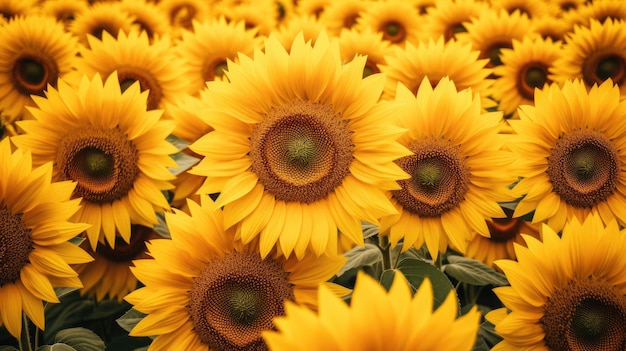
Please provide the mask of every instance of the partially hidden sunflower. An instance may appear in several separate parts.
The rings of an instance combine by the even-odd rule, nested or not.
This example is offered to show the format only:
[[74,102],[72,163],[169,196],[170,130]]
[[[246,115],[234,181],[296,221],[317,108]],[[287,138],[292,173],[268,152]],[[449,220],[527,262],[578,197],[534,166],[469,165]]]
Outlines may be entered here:
[[417,46],[407,43],[404,49],[396,49],[393,55],[385,57],[386,64],[379,66],[381,72],[385,73],[387,77],[383,98],[389,100],[394,98],[400,82],[415,94],[425,76],[434,87],[442,78],[447,77],[453,81],[458,90],[471,88],[475,93],[479,93],[483,102],[484,108],[495,106],[495,102],[489,100],[494,79],[490,78],[493,69],[487,67],[489,60],[479,58],[480,52],[467,43],[462,43],[455,40],[445,41],[443,37],[439,37],[436,41],[432,39],[420,42]]
[[0,324],[4,325],[10,334],[17,338],[21,336],[23,321],[23,312],[40,330],[45,327],[43,302],[59,302],[54,287],[82,287],[78,274],[68,265],[92,261],[91,257],[77,245],[68,241],[87,229],[88,224],[68,221],[79,208],[79,201],[70,199],[76,184],[70,181],[52,182],[52,162],[33,168],[30,153],[18,149],[13,153],[9,137],[0,142],[0,253]]
[[534,101],[534,93],[536,88],[542,89],[546,85],[551,84],[550,71],[561,56],[561,42],[553,42],[550,38],[544,39],[540,37],[525,37],[520,41],[513,39],[511,49],[501,49],[500,58],[503,64],[494,68],[493,74],[497,77],[493,85],[493,97],[499,104],[498,109],[503,111],[506,117],[517,117],[517,110],[520,105],[532,105]]
[[609,221],[606,226],[598,216],[591,215],[581,223],[575,218],[564,227],[561,237],[545,224],[542,229],[543,242],[528,236],[524,237],[527,246],[515,245],[517,261],[501,260],[495,262],[503,270],[511,285],[493,289],[505,307],[486,314],[487,319],[495,324],[495,330],[504,340],[493,347],[491,351],[536,350],[605,350],[618,351],[626,349],[626,284],[624,272],[626,268],[626,257],[623,253],[626,248],[626,233],[619,230],[616,221]]
[[337,230],[355,242],[362,245],[361,219],[376,224],[381,216],[396,213],[384,191],[398,188],[396,180],[408,177],[393,161],[410,153],[395,140],[404,131],[389,123],[396,109],[378,103],[385,79],[380,74],[362,78],[365,58],[358,57],[345,64],[341,62],[338,43],[323,32],[312,47],[300,34],[293,43],[290,55],[273,34],[265,43],[265,54],[258,49],[252,59],[241,55],[239,64],[229,64],[227,75],[229,82],[208,82],[210,96],[205,100],[212,111],[203,117],[214,130],[190,145],[191,150],[203,156],[203,160],[189,172],[208,177],[201,190],[205,194],[220,193],[217,203],[223,208],[227,228],[239,223],[238,234],[246,244],[256,236],[261,236],[261,253],[266,255],[274,243],[279,242],[283,252],[287,255],[294,251],[300,257],[309,245],[318,256],[327,251],[336,252]]
[[386,63],[386,57],[394,55],[394,47],[387,41],[383,39],[383,34],[379,32],[375,32],[368,28],[358,31],[354,29],[348,30],[346,29],[342,30],[338,38],[342,60],[349,63],[356,55],[366,56],[367,58],[364,68],[363,77],[382,72],[379,67]]
[[557,232],[561,230],[566,221],[576,217],[581,222],[591,213],[597,213],[606,222],[616,218],[621,225],[626,225],[626,174],[621,171],[626,163],[626,152],[623,146],[626,141],[623,131],[626,127],[626,101],[620,101],[619,88],[609,80],[599,86],[595,85],[588,93],[584,84],[581,80],[565,81],[561,89],[556,83],[536,91],[534,106],[526,105],[519,107],[520,120],[508,120],[515,133],[515,137],[508,147],[515,153],[522,164],[519,175],[523,178],[512,189],[524,196],[515,209],[515,217],[533,212],[533,222],[546,222]]
[[551,78],[556,82],[561,83],[573,79],[582,79],[589,89],[595,84],[600,84],[609,78],[620,87],[621,96],[626,96],[626,21],[614,21],[609,19],[602,23],[596,20],[591,20],[589,27],[576,26],[573,32],[569,33],[566,37],[561,57],[551,69]]
[[163,111],[157,110],[146,111],[147,92],[141,92],[137,82],[121,93],[118,76],[114,73],[103,83],[99,74],[90,80],[84,77],[77,89],[59,79],[58,89],[48,89],[46,98],[35,97],[36,108],[29,109],[36,119],[18,122],[26,133],[15,137],[14,144],[32,151],[34,165],[54,161],[54,180],[72,180],[78,183],[72,197],[82,198],[81,207],[74,217],[76,221],[92,224],[86,234],[93,250],[98,242],[106,240],[110,245],[114,245],[117,231],[127,243],[131,235],[131,223],[151,227],[158,222],[155,212],[169,210],[169,205],[162,192],[172,187],[170,181],[174,178],[167,167],[177,167],[170,155],[178,150],[165,139],[174,128],[173,122],[160,119]]
[[348,290],[332,283],[325,283],[345,264],[345,257],[338,255],[305,255],[300,261],[294,256],[288,259],[281,253],[273,250],[271,255],[261,256],[257,239],[245,244],[235,238],[235,231],[231,229],[224,230],[222,212],[208,196],[202,195],[200,204],[189,201],[190,216],[176,209],[174,213],[166,213],[166,220],[172,239],[151,240],[147,245],[149,253],[154,259],[136,260],[131,270],[145,286],[127,295],[125,299],[137,310],[147,314],[130,332],[130,336],[156,336],[148,350],[156,350],[263,350],[267,349],[261,335],[262,331],[274,329],[273,318],[284,314],[286,300],[316,308],[318,287],[325,286],[342,296]]
[[146,32],[150,40],[158,39],[170,34],[171,30],[169,22],[169,19],[164,11],[153,2],[146,0],[120,0],[120,9],[133,18],[133,23],[137,26],[140,31],[142,30]]
[[350,30],[356,28],[357,20],[366,7],[370,5],[369,1],[359,0],[345,0],[343,1],[334,1],[327,5],[324,11],[320,16],[320,20],[325,26],[328,32],[338,36],[343,29]]
[[456,34],[462,32],[466,32],[465,23],[470,21],[474,17],[478,16],[489,8],[488,3],[478,0],[441,0],[436,2],[434,6],[429,8],[426,18],[424,28],[430,38],[437,39],[443,35],[445,42],[456,38]]
[[417,9],[411,2],[400,0],[390,0],[386,1],[371,1],[357,19],[357,29],[368,28],[372,30],[383,34],[383,39],[388,41],[393,44],[403,47],[408,42],[416,45],[423,37],[421,19]]
[[487,224],[489,231],[489,237],[477,234],[469,242],[464,256],[475,259],[484,263],[489,266],[495,267],[494,261],[501,259],[516,259],[514,245],[517,244],[524,245],[522,234],[528,235],[536,238],[540,238],[540,225],[531,222],[524,218],[517,217],[513,217],[513,210],[505,208],[506,218],[494,218],[487,220]]
[[120,31],[127,33],[134,27],[134,18],[127,13],[123,11],[120,3],[116,1],[107,1],[105,2],[97,2],[89,6],[86,10],[79,13],[69,26],[69,31],[78,38],[81,44],[85,45],[89,45],[88,36],[91,35],[97,38],[102,38],[103,33],[108,33],[113,36],[116,37]]
[[320,287],[318,296],[319,312],[314,312],[304,306],[288,303],[286,307],[286,316],[274,318],[279,330],[263,332],[263,336],[272,350],[278,351],[301,350],[406,350],[427,351],[431,350],[452,351],[472,350],[479,325],[480,315],[475,306],[461,317],[457,318],[458,303],[454,293],[450,293],[441,305],[433,312],[433,292],[430,280],[426,278],[414,295],[401,272],[396,272],[389,292],[377,281],[363,272],[359,272],[349,306],[325,287]]
[[132,224],[131,229],[131,237],[128,243],[119,236],[116,236],[114,248],[105,243],[98,242],[95,252],[91,247],[88,240],[84,241],[80,246],[93,257],[93,262],[72,266],[78,274],[83,286],[80,290],[81,295],[93,297],[99,302],[107,298],[121,302],[126,295],[137,288],[138,281],[130,269],[134,260],[141,259],[148,259],[149,257],[146,253],[146,241],[161,237],[151,228]]
[[58,20],[56,21],[62,22],[66,31],[70,31],[70,25],[82,12],[87,11],[89,4],[86,0],[46,0],[48,1],[41,2],[38,9],[41,14],[52,16]]
[[146,31],[139,31],[134,29],[127,33],[121,30],[118,36],[112,36],[107,32],[103,32],[101,40],[93,36],[88,36],[89,45],[81,47],[79,51],[81,57],[75,61],[75,72],[65,78],[75,86],[82,80],[83,74],[90,78],[96,73],[105,78],[115,72],[123,89],[135,82],[139,82],[141,90],[148,92],[147,109],[164,109],[166,101],[173,101],[179,96],[190,91],[191,87],[186,83],[184,63],[181,58],[172,53],[172,45],[169,35],[151,42]]
[[402,241],[402,250],[406,252],[411,246],[420,247],[425,243],[431,256],[436,259],[439,252],[445,252],[449,243],[460,252],[464,252],[468,241],[476,233],[488,237],[490,235],[486,219],[507,217],[497,202],[514,201],[514,197],[507,187],[517,180],[513,165],[513,154],[502,149],[509,135],[498,133],[502,116],[501,112],[482,112],[479,96],[470,89],[458,91],[451,80],[444,77],[434,89],[425,77],[416,95],[400,84],[394,102],[404,106],[397,117],[398,125],[409,130],[398,140],[414,153],[396,161],[402,169],[411,175],[410,179],[400,181],[401,189],[392,191],[392,202],[400,214],[383,217],[380,222],[380,233],[388,235],[393,246]]
[[30,95],[44,96],[44,92],[49,85],[55,86],[57,78],[70,72],[76,59],[77,51],[77,40],[70,34],[65,32],[64,26],[53,18],[48,16],[31,15],[24,17],[17,17],[0,27],[0,76],[0,111],[3,116],[3,122],[9,129],[9,134],[17,134],[13,123],[27,113],[23,107],[34,105]]
[[520,40],[526,36],[531,35],[537,35],[532,26],[532,22],[528,16],[518,10],[512,13],[508,13],[505,9],[496,9],[490,8],[463,25],[468,32],[457,33],[456,38],[463,43],[471,43],[474,50],[480,51],[480,58],[489,58],[488,67],[493,67],[501,65],[500,50],[504,48],[512,48],[512,39],[516,39]]
[[193,31],[182,31],[181,38],[175,44],[173,49],[176,55],[180,58],[182,66],[186,67],[183,81],[189,86],[188,91],[195,95],[206,86],[204,82],[225,79],[224,72],[227,68],[227,60],[237,61],[238,54],[252,56],[254,49],[261,45],[260,39],[257,35],[257,29],[246,29],[243,21],[233,21],[227,22],[223,16],[213,20],[201,22],[193,21]]

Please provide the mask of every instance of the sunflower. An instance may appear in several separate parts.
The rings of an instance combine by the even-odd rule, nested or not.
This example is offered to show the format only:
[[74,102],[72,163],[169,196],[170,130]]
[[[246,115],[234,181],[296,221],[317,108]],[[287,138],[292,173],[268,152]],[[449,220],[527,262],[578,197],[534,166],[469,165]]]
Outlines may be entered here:
[[500,56],[503,65],[494,68],[494,74],[497,78],[493,86],[493,98],[499,102],[499,108],[508,117],[517,116],[517,110],[520,105],[532,105],[534,100],[534,93],[536,88],[542,89],[546,84],[551,85],[552,81],[549,77],[549,71],[555,65],[555,61],[561,57],[561,43],[539,37],[525,37],[521,42],[513,38],[512,49],[502,49]]
[[168,36],[162,38],[151,43],[148,34],[144,31],[134,29],[127,34],[121,31],[117,38],[105,32],[101,40],[89,35],[89,46],[80,47],[80,58],[75,61],[76,72],[65,78],[73,85],[78,85],[84,75],[91,77],[95,74],[99,74],[103,77],[107,77],[116,71],[119,82],[123,89],[135,82],[139,82],[141,90],[149,92],[147,103],[148,110],[163,109],[166,101],[174,101],[176,97],[188,92],[190,88],[186,83],[182,60],[171,51],[172,46]]
[[532,18],[532,23],[534,31],[538,34],[543,38],[549,38],[553,41],[559,41],[563,42],[566,36],[569,32],[573,30],[573,26],[569,21],[562,17],[546,16],[536,17]]
[[403,239],[402,250],[406,252],[411,246],[420,247],[425,243],[432,257],[436,258],[439,252],[445,252],[449,242],[463,254],[468,240],[476,233],[488,237],[489,233],[486,219],[507,217],[497,202],[514,201],[514,197],[507,187],[518,178],[512,168],[513,154],[501,148],[510,135],[498,133],[502,116],[501,112],[481,113],[480,97],[469,89],[458,91],[453,81],[443,77],[434,89],[425,77],[415,96],[401,84],[394,102],[404,106],[398,116],[398,125],[409,130],[398,140],[414,153],[395,162],[411,175],[410,179],[400,181],[401,189],[392,191],[392,202],[400,214],[383,217],[380,222],[380,233],[387,235],[394,246]]
[[224,78],[224,71],[227,67],[227,60],[237,61],[238,54],[252,56],[254,49],[261,44],[255,29],[246,29],[244,21],[234,22],[227,22],[224,16],[214,20],[202,22],[193,22],[193,31],[187,31],[183,32],[180,39],[174,47],[175,54],[180,58],[182,66],[187,67],[183,80],[188,87],[188,91],[195,94],[205,87],[205,82]]
[[506,307],[491,312],[486,316],[495,326],[495,331],[505,339],[491,351],[518,350],[611,350],[620,351],[626,349],[626,287],[624,272],[626,268],[626,257],[623,253],[626,248],[626,233],[620,232],[615,221],[609,221],[605,227],[599,216],[591,215],[581,224],[576,218],[566,224],[561,237],[546,225],[542,228],[543,242],[531,237],[525,236],[527,247],[516,245],[517,261],[501,260],[495,262],[505,273],[511,286],[495,288],[494,292]]
[[10,124],[19,119],[26,113],[24,106],[33,105],[31,95],[43,96],[48,84],[55,86],[58,77],[71,71],[77,54],[77,41],[72,35],[66,33],[62,24],[56,22],[53,17],[34,15],[19,17],[12,19],[0,28],[0,93],[0,110],[6,118],[6,124]]
[[491,8],[498,10],[503,9],[511,14],[516,11],[526,15],[530,18],[533,18],[545,16],[555,16],[559,11],[559,7],[550,1],[538,1],[516,0],[489,0]]
[[298,0],[296,6],[296,13],[300,16],[312,16],[319,19],[323,14],[325,10],[333,1],[331,0]]
[[528,35],[537,35],[532,26],[532,22],[528,16],[519,11],[515,11],[510,14],[504,9],[495,10],[497,9],[490,8],[477,17],[473,17],[469,22],[465,23],[466,32],[458,33],[456,37],[460,41],[464,43],[471,43],[474,49],[481,52],[480,58],[489,58],[488,67],[493,67],[501,65],[500,54],[500,50],[504,48],[511,48],[513,39],[521,40]]
[[600,84],[609,78],[620,87],[621,94],[626,97],[626,21],[613,21],[609,19],[602,23],[592,19],[590,27],[576,26],[574,32],[567,35],[563,49],[563,56],[552,66],[551,77],[555,82],[562,83],[567,80],[579,78],[583,80],[588,89],[595,84]]
[[79,13],[71,23],[69,27],[69,31],[78,38],[83,45],[88,45],[88,34],[102,39],[103,33],[108,33],[116,37],[120,31],[127,33],[133,28],[133,24],[134,18],[122,10],[120,2],[114,1],[108,2],[99,2],[89,6],[87,10]]
[[310,15],[298,15],[287,20],[273,32],[277,37],[283,46],[289,51],[296,36],[301,33],[306,41],[310,41],[314,44],[321,31],[325,31],[325,26],[317,17]]
[[486,221],[489,231],[489,238],[482,235],[475,235],[468,244],[464,256],[475,259],[493,267],[495,266],[493,262],[500,259],[510,259],[514,260],[516,257],[514,249],[515,244],[525,245],[522,234],[528,235],[536,238],[540,238],[540,226],[518,217],[513,217],[513,211],[508,209],[504,209],[507,218],[494,218]]
[[358,55],[366,56],[367,59],[364,67],[363,78],[373,74],[380,73],[379,65],[384,65],[386,62],[386,57],[394,54],[393,46],[389,42],[383,39],[383,34],[379,32],[375,32],[370,29],[366,28],[360,31],[354,29],[348,30],[346,29],[342,30],[338,38],[342,60],[344,62],[348,62]]
[[327,30],[331,33],[337,35],[344,29],[355,29],[357,20],[361,14],[369,4],[369,2],[365,0],[345,0],[343,1],[334,1],[327,5],[319,20],[325,25]]
[[9,20],[18,17],[24,17],[29,15],[33,12],[32,9],[37,7],[34,0],[0,0],[0,17],[4,18]]
[[257,29],[260,36],[267,36],[278,27],[278,15],[272,15],[278,11],[274,0],[258,0],[253,2],[247,2],[236,5],[229,5],[227,2],[218,7],[217,11],[220,15],[224,15],[228,21],[233,21],[235,22],[244,21],[246,29]]
[[22,312],[40,329],[44,329],[44,311],[43,302],[59,302],[53,287],[81,287],[82,285],[76,273],[68,264],[89,262],[92,258],[76,245],[68,241],[83,232],[89,225],[82,223],[68,222],[69,218],[79,209],[79,200],[69,200],[76,183],[67,181],[59,182],[52,182],[52,163],[47,163],[33,169],[30,154],[20,149],[13,152],[9,138],[5,138],[0,143],[0,253],[0,312],[0,325],[4,325],[10,334],[19,339],[23,325]]
[[588,1],[584,6],[578,8],[579,15],[583,20],[582,25],[589,26],[591,20],[595,20],[603,23],[607,20],[619,21],[618,20],[626,21],[626,3],[622,1],[607,0]]
[[286,351],[303,349],[302,344],[309,350],[421,350],[456,351],[471,350],[475,342],[479,326],[480,314],[475,305],[469,312],[458,318],[458,302],[454,293],[450,293],[441,305],[433,312],[433,294],[432,285],[429,279],[425,279],[414,296],[402,273],[397,271],[389,292],[376,280],[363,272],[359,272],[349,306],[325,287],[320,287],[318,296],[319,312],[314,312],[304,306],[286,303],[286,316],[277,317],[274,321],[279,331],[265,331],[263,336],[272,351]]
[[131,223],[151,227],[157,223],[156,213],[170,208],[162,192],[172,187],[169,182],[173,177],[166,167],[176,167],[176,163],[168,155],[175,153],[177,149],[165,140],[174,127],[172,122],[161,120],[162,110],[146,111],[147,92],[141,93],[137,82],[121,93],[117,73],[113,73],[104,84],[98,74],[91,80],[85,77],[77,88],[73,88],[64,81],[59,79],[58,89],[50,88],[47,92],[47,98],[34,97],[37,108],[30,109],[36,120],[20,121],[18,125],[27,133],[15,137],[14,142],[19,146],[32,151],[34,164],[54,161],[54,179],[77,181],[77,185],[72,197],[82,199],[80,209],[74,217],[76,221],[93,224],[86,232],[93,251],[98,243],[105,240],[111,245],[115,244],[116,230],[127,243],[130,239]]
[[52,16],[64,24],[65,30],[69,32],[71,23],[83,12],[87,11],[89,4],[86,0],[47,0],[42,2],[39,9],[40,13],[45,15]]
[[305,42],[302,35],[296,37],[289,55],[273,34],[265,42],[265,53],[255,51],[254,60],[241,56],[239,64],[229,64],[227,76],[230,82],[208,82],[210,95],[206,100],[213,113],[202,116],[215,130],[191,145],[191,150],[205,157],[190,173],[207,176],[202,193],[220,193],[217,203],[224,207],[226,228],[241,222],[237,232],[245,243],[260,234],[261,240],[261,254],[266,255],[277,240],[286,256],[295,250],[299,258],[309,244],[318,256],[325,252],[336,252],[337,228],[356,243],[363,244],[360,220],[377,223],[380,216],[396,212],[383,192],[398,187],[396,180],[408,176],[392,161],[410,153],[394,140],[403,132],[389,122],[396,110],[377,103],[384,84],[384,75],[372,75],[362,80],[365,58],[359,57],[342,65],[337,40],[331,41],[323,31],[314,46]]
[[524,165],[520,174],[523,178],[513,189],[526,196],[519,203],[515,211],[515,217],[534,211],[533,222],[545,222],[557,232],[561,230],[566,221],[576,217],[580,222],[591,213],[596,213],[606,222],[616,218],[621,225],[626,224],[626,215],[624,211],[626,200],[626,174],[620,171],[626,163],[626,151],[623,146],[626,141],[623,131],[626,127],[626,101],[620,101],[619,88],[609,80],[599,86],[595,85],[587,92],[583,81],[565,81],[562,90],[556,83],[535,92],[535,106],[522,106],[519,111],[520,120],[509,120],[510,124],[517,134],[515,140],[508,145]]
[[131,236],[129,244],[120,237],[116,236],[114,248],[104,243],[98,243],[95,251],[91,249],[87,240],[80,245],[93,257],[93,262],[74,266],[75,270],[78,274],[83,286],[79,293],[95,298],[99,302],[107,298],[121,302],[126,295],[137,288],[137,279],[132,273],[130,269],[133,260],[149,258],[146,253],[146,241],[161,238],[151,228],[139,225],[131,225]]
[[159,0],[157,5],[169,20],[172,30],[176,29],[181,30],[185,29],[192,30],[192,25],[194,20],[201,22],[211,18],[209,2],[204,0]]
[[478,16],[486,10],[487,12],[488,4],[479,0],[443,0],[436,2],[435,6],[429,8],[424,27],[429,37],[435,39],[443,35],[445,42],[457,37],[456,33],[467,31],[463,23],[470,21],[474,17]]
[[165,12],[154,3],[147,0],[121,0],[120,3],[121,10],[130,15],[134,19],[133,23],[137,25],[140,30],[144,30],[151,40],[160,38],[170,34],[171,29],[169,24],[169,20]]
[[406,42],[417,44],[422,38],[422,21],[418,12],[415,6],[409,2],[402,0],[389,0],[385,1],[374,1],[370,2],[368,7],[363,11],[357,19],[357,29],[369,28],[370,30],[383,33],[383,39],[388,41],[396,45],[403,46]]
[[261,350],[266,348],[260,332],[274,328],[272,318],[283,314],[285,302],[290,301],[315,307],[318,286],[327,286],[337,293],[345,294],[347,289],[325,282],[338,272],[345,261],[344,256],[332,255],[317,257],[308,253],[300,260],[293,256],[288,259],[281,253],[275,251],[263,258],[259,252],[258,239],[245,244],[235,239],[234,230],[223,229],[222,211],[204,194],[200,204],[189,201],[190,216],[176,209],[174,213],[166,213],[166,219],[172,239],[151,240],[147,245],[149,253],[154,259],[136,260],[131,270],[145,286],[127,295],[125,299],[137,310],[148,315],[129,332],[131,336],[156,336],[149,350],[207,350],[207,348],[218,350]]
[[390,100],[395,96],[398,83],[401,83],[415,94],[424,77],[428,77],[431,84],[436,85],[442,78],[447,77],[455,83],[456,87],[460,90],[471,87],[474,92],[480,93],[485,105],[496,105],[492,103],[488,103],[486,99],[491,93],[491,86],[495,80],[488,78],[493,71],[485,66],[489,63],[487,59],[479,59],[480,52],[472,49],[471,45],[453,40],[446,42],[442,36],[436,41],[431,39],[420,43],[416,46],[408,43],[404,49],[396,49],[394,55],[386,57],[386,64],[379,66],[381,71],[386,74],[387,80],[383,97]]

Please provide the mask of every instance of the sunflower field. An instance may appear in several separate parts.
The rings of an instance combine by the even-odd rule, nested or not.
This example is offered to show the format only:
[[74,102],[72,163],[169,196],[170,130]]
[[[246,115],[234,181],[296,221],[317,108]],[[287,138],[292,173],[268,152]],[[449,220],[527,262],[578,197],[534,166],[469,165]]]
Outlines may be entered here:
[[316,350],[529,351],[625,351],[626,343],[626,0],[0,0],[0,351]]

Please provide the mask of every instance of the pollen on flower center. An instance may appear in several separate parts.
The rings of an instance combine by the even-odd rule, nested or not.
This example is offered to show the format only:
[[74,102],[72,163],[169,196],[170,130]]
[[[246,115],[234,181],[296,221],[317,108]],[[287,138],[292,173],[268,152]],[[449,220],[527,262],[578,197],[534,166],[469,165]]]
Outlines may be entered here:
[[57,155],[57,164],[64,179],[76,181],[77,185],[74,192],[74,197],[81,197],[85,200],[96,203],[109,203],[125,196],[132,187],[139,172],[137,164],[138,158],[138,151],[133,144],[118,128],[110,129],[94,127],[87,127],[71,131],[61,141]]
[[464,160],[458,153],[458,148],[448,145],[444,142],[424,140],[425,141],[416,141],[408,147],[415,155],[405,157],[396,161],[403,170],[411,175],[410,179],[398,181],[402,189],[393,192],[393,196],[404,209],[423,217],[436,217],[455,207],[463,200],[469,184],[469,171]]
[[12,76],[16,88],[24,95],[36,95],[43,96],[47,85],[53,83],[56,79],[58,75],[58,69],[56,63],[51,59],[42,55],[26,55],[16,60],[13,67]]
[[326,196],[338,186],[349,172],[349,167],[352,160],[352,150],[351,133],[345,120],[341,120],[337,114],[333,112],[332,107],[316,103],[295,101],[272,109],[263,121],[256,126],[252,133],[250,155],[252,159],[252,169],[258,175],[266,190],[273,194],[277,199],[285,201],[313,202]]
[[600,202],[604,201],[615,191],[620,167],[619,156],[614,146],[599,132],[587,130],[581,130],[562,137],[558,140],[548,159],[548,167],[546,171],[556,193],[570,205],[586,208],[591,207]]
[[262,259],[258,253],[246,252],[232,252],[209,263],[196,279],[190,292],[189,312],[196,332],[202,342],[217,350],[262,350],[267,349],[261,336],[261,331],[274,329],[273,318],[284,314],[284,301],[294,299],[293,288],[288,279],[288,273],[284,271],[280,263],[272,259]]
[[550,350],[558,351],[565,350],[596,350],[619,351],[624,350],[626,346],[626,298],[618,288],[605,282],[590,278],[588,279],[570,281],[566,287],[556,290],[546,303],[544,315],[541,321],[546,332],[545,341]]
[[33,248],[33,244],[30,235],[31,229],[25,227],[21,219],[22,214],[13,215],[5,205],[0,208],[0,288],[5,284],[14,282],[19,280],[21,268],[29,262],[29,255]]

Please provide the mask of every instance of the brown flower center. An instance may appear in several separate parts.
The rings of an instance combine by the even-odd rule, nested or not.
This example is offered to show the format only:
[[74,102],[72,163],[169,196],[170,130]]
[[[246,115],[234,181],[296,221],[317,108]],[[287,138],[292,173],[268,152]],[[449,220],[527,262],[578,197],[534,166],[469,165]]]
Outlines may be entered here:
[[541,320],[545,331],[545,342],[549,349],[556,351],[583,350],[622,351],[626,349],[626,296],[616,287],[604,281],[590,279],[572,281],[565,287],[557,290],[549,297],[545,306],[544,316]]
[[262,122],[255,126],[251,138],[250,156],[252,160],[252,168],[268,191],[280,200],[311,203],[325,197],[338,186],[349,172],[349,167],[352,160],[352,149],[351,132],[346,121],[333,111],[332,106],[297,100],[272,109],[266,116]]
[[444,33],[444,38],[446,42],[456,37],[456,34],[459,33],[467,32],[467,29],[464,27],[462,23],[453,23],[448,26]]
[[223,77],[228,68],[227,61],[223,58],[216,58],[205,63],[202,72],[202,76],[205,81],[213,81],[217,77]]
[[490,45],[484,49],[481,53],[480,57],[481,59],[488,58],[489,61],[486,67],[491,68],[502,65],[500,54],[502,49],[507,48],[512,48],[511,43],[507,42],[495,42]]
[[523,227],[524,221],[519,218],[512,218],[513,211],[508,209],[504,209],[504,211],[507,216],[506,218],[494,218],[486,223],[489,230],[490,236],[489,240],[499,243],[505,243],[515,238],[519,234],[522,227]]
[[535,88],[541,88],[546,84],[551,82],[548,78],[548,67],[544,63],[538,62],[532,62],[527,64],[519,71],[516,83],[518,91],[522,97],[533,102]]
[[614,83],[620,85],[626,82],[626,61],[624,57],[608,52],[610,53],[600,53],[593,55],[583,63],[582,73],[585,83],[590,86],[597,84],[599,85],[610,77]]
[[16,89],[24,95],[35,95],[44,96],[44,91],[49,83],[55,85],[59,73],[58,68],[54,60],[46,55],[40,54],[25,54],[16,60],[12,70],[12,78]]
[[[146,250],[146,241],[150,239],[154,232],[151,228],[135,224],[131,224],[131,232],[130,243],[126,243],[121,236],[116,236],[114,248],[106,244],[99,242],[96,249],[97,253],[107,259],[108,261],[122,263],[129,263],[133,260],[140,258]],[[91,252],[87,239],[86,244],[84,248]]]
[[135,82],[138,81],[140,85],[140,89],[142,92],[147,90],[149,91],[147,101],[147,110],[157,109],[162,98],[162,89],[158,82],[151,73],[143,69],[136,67],[122,67],[118,69],[118,79],[123,92]]
[[108,129],[90,126],[73,130],[64,137],[60,143],[56,161],[65,180],[72,180],[78,182],[74,192],[74,197],[81,197],[87,201],[95,203],[110,203],[127,195],[128,191],[132,188],[139,171],[137,164],[138,160],[138,151],[133,144],[119,128]]
[[352,13],[344,17],[343,24],[343,28],[347,28],[348,29],[352,28],[356,24],[359,17],[359,13],[358,12],[356,13]]
[[365,64],[363,72],[363,78],[364,78],[373,74],[380,73],[380,69],[378,68],[377,63],[372,61],[368,59]]
[[184,4],[174,7],[170,12],[170,23],[174,26],[185,28],[190,30],[193,28],[192,21],[195,17],[197,12],[196,8],[188,4]]
[[379,31],[383,33],[383,39],[387,40],[393,43],[399,43],[404,41],[406,36],[406,29],[401,23],[394,21],[383,23],[379,30]]
[[188,307],[195,330],[202,342],[217,350],[267,350],[261,335],[262,331],[274,329],[273,317],[284,315],[284,304],[286,300],[294,300],[294,291],[288,279],[288,273],[284,271],[280,263],[272,259],[261,259],[258,253],[232,252],[219,259],[210,262],[196,279],[190,292],[190,301]]
[[458,147],[450,145],[446,141],[434,140],[413,141],[409,146],[414,155],[401,158],[396,162],[403,170],[411,175],[410,179],[398,181],[402,188],[393,192],[393,196],[404,209],[414,213],[421,217],[437,217],[454,208],[463,200],[469,185],[469,170],[464,159],[459,153]]
[[8,209],[5,204],[0,207],[0,288],[5,284],[14,282],[20,279],[20,272],[22,267],[30,262],[29,257],[30,252],[34,249],[30,235],[31,229],[27,228],[21,220],[22,214],[13,215]]
[[618,152],[609,140],[600,132],[584,129],[560,137],[548,158],[548,166],[546,171],[553,186],[553,190],[565,201],[570,205],[583,208],[589,208],[605,200],[615,191],[621,166]]

